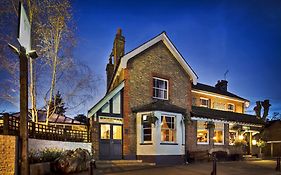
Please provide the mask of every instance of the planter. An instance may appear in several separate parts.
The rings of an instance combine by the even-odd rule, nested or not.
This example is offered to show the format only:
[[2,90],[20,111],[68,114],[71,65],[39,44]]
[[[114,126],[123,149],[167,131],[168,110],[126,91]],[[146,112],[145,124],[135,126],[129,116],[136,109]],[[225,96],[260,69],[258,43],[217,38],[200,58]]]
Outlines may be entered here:
[[46,162],[42,163],[30,164],[30,174],[33,175],[46,175],[51,173],[50,162]]

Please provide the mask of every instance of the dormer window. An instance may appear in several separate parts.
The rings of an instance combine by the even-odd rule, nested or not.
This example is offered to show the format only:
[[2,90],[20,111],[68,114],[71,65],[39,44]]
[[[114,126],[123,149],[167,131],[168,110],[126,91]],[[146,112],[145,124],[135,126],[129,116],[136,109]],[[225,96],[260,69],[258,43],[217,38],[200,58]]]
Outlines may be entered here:
[[200,101],[200,106],[203,107],[207,107],[208,109],[209,105],[209,99],[207,98],[202,98],[201,96]]
[[235,110],[235,105],[230,103],[228,103],[227,106],[227,110],[230,111],[234,112]]
[[153,77],[153,98],[161,99],[164,100],[168,100],[168,82],[169,84],[168,80],[163,79],[155,77]]

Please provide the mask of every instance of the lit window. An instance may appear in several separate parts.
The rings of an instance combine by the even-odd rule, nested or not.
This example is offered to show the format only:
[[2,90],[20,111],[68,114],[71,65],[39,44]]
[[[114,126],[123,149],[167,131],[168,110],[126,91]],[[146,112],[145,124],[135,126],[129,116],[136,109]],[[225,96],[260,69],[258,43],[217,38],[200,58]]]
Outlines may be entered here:
[[175,117],[173,116],[161,116],[161,141],[164,142],[176,142],[176,134],[175,121]]
[[213,140],[214,138],[214,144],[220,145],[224,144],[224,123],[215,123],[214,135]]
[[209,144],[209,132],[207,128],[206,130],[205,121],[197,121],[197,144]]
[[151,126],[151,122],[149,122],[148,115],[142,115],[142,134],[143,142],[150,141],[152,140],[152,136],[151,132],[152,134]]
[[121,140],[122,138],[122,126],[118,125],[113,125],[113,139]]
[[100,127],[100,135],[101,133],[100,138],[103,139],[110,139],[110,125],[108,124],[101,124]]
[[159,78],[153,77],[153,97],[159,99],[167,100],[168,98],[168,80],[161,79]]
[[236,135],[237,135],[235,131],[229,131],[229,145],[234,145],[236,139]]
[[205,98],[200,98],[200,106],[203,107],[209,107],[209,99]]
[[228,111],[230,111],[234,112],[235,108],[234,104],[232,104],[228,103],[227,107]]

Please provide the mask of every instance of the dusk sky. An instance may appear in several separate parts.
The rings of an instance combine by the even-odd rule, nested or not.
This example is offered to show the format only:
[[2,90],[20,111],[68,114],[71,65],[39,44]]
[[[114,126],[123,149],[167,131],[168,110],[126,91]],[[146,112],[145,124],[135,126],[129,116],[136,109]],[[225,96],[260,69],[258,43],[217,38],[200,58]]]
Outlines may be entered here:
[[126,40],[126,53],[165,30],[169,37],[197,74],[199,77],[199,82],[214,85],[218,79],[224,79],[224,73],[229,70],[226,78],[229,83],[228,90],[251,101],[251,105],[246,112],[253,112],[253,108],[256,100],[270,99],[272,105],[271,112],[281,112],[281,31],[281,1],[277,0],[273,1],[243,1],[133,1],[74,1],[74,18],[77,24],[77,35],[79,39],[78,46],[75,51],[75,55],[90,66],[94,73],[98,74],[103,77],[103,84],[100,84],[100,90],[94,102],[102,98],[105,92],[105,67],[112,48],[113,41],[117,28],[121,27]]
[[[176,47],[199,77],[199,82],[211,85],[215,85],[216,81],[224,78],[224,73],[229,70],[226,78],[228,82],[228,90],[238,95],[251,101],[251,105],[246,112],[252,113],[255,101],[260,100],[269,99],[272,105],[270,111],[273,112],[281,112],[281,31],[281,0],[253,0],[229,1],[231,0],[219,1],[210,0],[200,1],[196,0],[192,1],[183,0],[163,1],[153,1],[149,0],[135,1],[128,1],[114,0],[110,1],[102,0],[98,1],[82,0],[73,0],[73,15],[77,28],[76,34],[78,42],[74,52],[76,58],[90,66],[94,74],[102,77],[103,81],[99,85],[98,92],[94,99],[89,99],[89,104],[80,112],[86,114],[89,109],[99,100],[104,96],[106,87],[106,78],[105,69],[113,44],[113,42],[117,28],[121,28],[126,39],[125,48],[126,53],[138,46],[154,37],[163,31],[165,31]],[[70,111],[67,114],[76,115]],[[6,106],[1,106],[2,111]]]

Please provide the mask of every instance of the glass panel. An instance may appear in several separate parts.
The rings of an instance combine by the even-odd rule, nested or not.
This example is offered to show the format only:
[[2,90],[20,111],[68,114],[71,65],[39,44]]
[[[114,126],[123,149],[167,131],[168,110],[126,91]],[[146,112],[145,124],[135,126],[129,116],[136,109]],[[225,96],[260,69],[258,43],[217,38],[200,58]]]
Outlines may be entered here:
[[218,143],[222,144],[223,142],[223,131],[219,130],[215,130],[214,132],[214,136],[213,140],[214,138],[214,143]]
[[197,142],[200,143],[208,143],[208,131],[206,130],[197,130]]
[[229,145],[234,145],[236,138],[236,132],[229,132]]
[[117,125],[113,125],[113,139],[116,139],[121,140],[122,138],[122,127]]
[[175,117],[163,116],[161,116],[161,141],[166,142],[175,142],[176,140],[176,136],[175,121]]
[[151,141],[151,132],[152,134],[151,128],[151,124],[148,120],[148,117],[150,116],[146,115],[142,115],[142,133],[143,141]]
[[120,91],[118,94],[113,97],[113,113],[118,114],[120,114],[120,107],[121,109],[120,105],[121,107],[120,103],[121,105]]
[[101,134],[100,132],[101,136],[101,139],[110,139],[110,125],[106,124],[102,124],[101,126],[100,124],[100,128]]
[[109,113],[110,111],[108,110],[110,110],[108,101],[102,108],[101,111],[104,113]]

